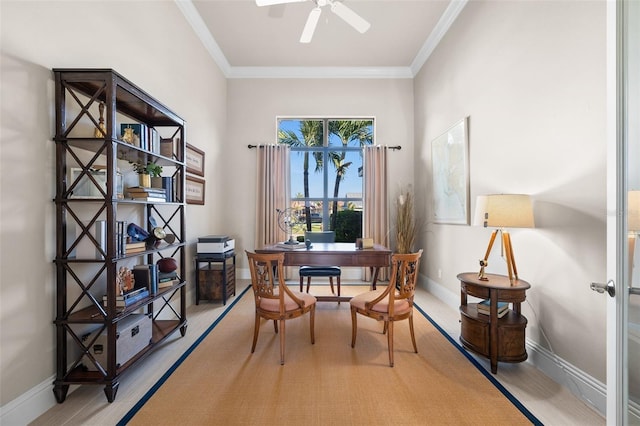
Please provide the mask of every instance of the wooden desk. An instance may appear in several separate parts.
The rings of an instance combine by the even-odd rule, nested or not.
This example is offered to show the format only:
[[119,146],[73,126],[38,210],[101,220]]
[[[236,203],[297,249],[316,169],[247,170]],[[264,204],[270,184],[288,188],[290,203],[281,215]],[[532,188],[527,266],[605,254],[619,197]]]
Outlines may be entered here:
[[[376,244],[372,249],[356,249],[355,243],[314,243],[310,249],[285,249],[276,245],[266,246],[260,249],[254,250],[258,253],[262,253],[285,252],[284,266],[304,266],[304,265],[315,266],[332,265],[344,267],[368,267],[373,269],[372,284],[372,288],[376,289],[377,276],[381,267],[389,267],[391,262],[391,250],[381,245]],[[348,301],[352,297],[346,296],[317,296],[318,301]]]
[[[496,374],[498,362],[520,362],[527,359],[525,343],[525,328],[528,320],[520,313],[520,305],[525,299],[526,290],[530,288],[530,283],[519,279],[512,282],[506,276],[491,274],[487,274],[488,281],[479,281],[477,272],[462,273],[457,276],[461,283],[461,330],[460,341],[464,347],[490,359],[492,373]],[[478,314],[477,303],[467,303],[467,294],[483,299],[490,299],[490,315]],[[497,311],[498,301],[511,303],[511,309],[503,318],[498,318]]]

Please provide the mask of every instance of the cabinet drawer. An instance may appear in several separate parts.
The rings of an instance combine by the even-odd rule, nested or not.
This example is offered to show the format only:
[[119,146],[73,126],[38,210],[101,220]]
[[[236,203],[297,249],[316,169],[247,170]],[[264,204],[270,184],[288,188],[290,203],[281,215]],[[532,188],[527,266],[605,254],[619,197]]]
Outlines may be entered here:
[[488,355],[489,353],[489,344],[490,340],[489,335],[489,322],[482,322],[461,314],[461,334],[460,339],[469,348],[481,354]]

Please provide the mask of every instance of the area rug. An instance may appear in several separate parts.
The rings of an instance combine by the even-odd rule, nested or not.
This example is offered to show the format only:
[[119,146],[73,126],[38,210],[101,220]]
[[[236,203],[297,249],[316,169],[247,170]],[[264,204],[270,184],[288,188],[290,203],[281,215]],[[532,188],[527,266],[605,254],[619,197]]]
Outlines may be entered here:
[[[379,322],[359,316],[356,347],[351,349],[351,317],[348,303],[318,303],[316,311],[315,345],[310,343],[308,316],[287,321],[285,365],[280,366],[279,341],[271,323],[262,323],[255,353],[250,354],[254,319],[254,301],[248,287],[221,316],[118,424],[123,425],[298,425],[302,424],[323,425],[518,425],[541,423],[491,376],[482,369],[418,307],[414,317],[418,354],[413,352],[407,320],[395,325],[394,368],[389,367],[386,337]],[[344,287],[345,291],[359,291]]]

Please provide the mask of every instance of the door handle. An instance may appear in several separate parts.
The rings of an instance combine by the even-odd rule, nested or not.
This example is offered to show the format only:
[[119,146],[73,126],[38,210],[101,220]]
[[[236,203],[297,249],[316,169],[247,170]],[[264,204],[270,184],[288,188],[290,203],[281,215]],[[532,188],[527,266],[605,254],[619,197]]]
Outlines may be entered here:
[[606,291],[609,295],[611,297],[615,297],[615,285],[613,280],[609,280],[606,284],[592,282],[590,286],[591,290],[595,291],[599,293],[603,293]]

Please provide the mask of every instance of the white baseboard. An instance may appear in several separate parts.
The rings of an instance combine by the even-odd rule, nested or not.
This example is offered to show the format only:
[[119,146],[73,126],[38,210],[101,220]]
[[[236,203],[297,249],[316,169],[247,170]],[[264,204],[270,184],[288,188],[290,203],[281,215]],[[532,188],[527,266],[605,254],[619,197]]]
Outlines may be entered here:
[[[606,385],[590,376],[550,351],[527,338],[526,343],[528,355],[528,361],[554,381],[570,390],[576,397],[595,410],[604,417],[606,412]],[[444,303],[457,311],[460,304],[460,297],[438,283],[421,275],[419,285]]]
[[[53,383],[55,379],[55,375],[52,376],[0,408],[0,424],[4,426],[20,426],[28,424],[57,404],[53,391]],[[78,387],[76,386],[70,386],[69,394]]]

